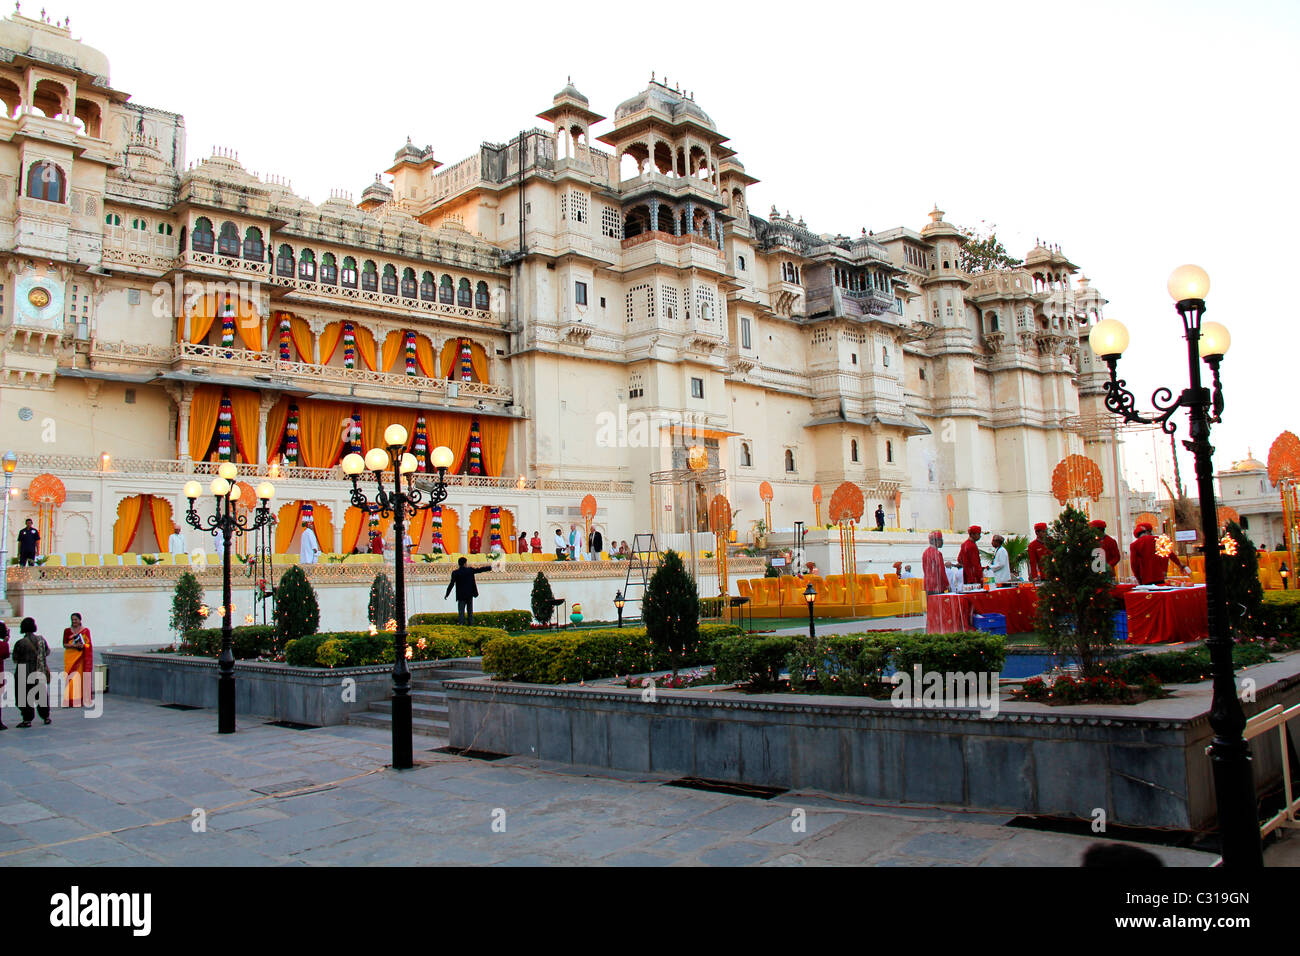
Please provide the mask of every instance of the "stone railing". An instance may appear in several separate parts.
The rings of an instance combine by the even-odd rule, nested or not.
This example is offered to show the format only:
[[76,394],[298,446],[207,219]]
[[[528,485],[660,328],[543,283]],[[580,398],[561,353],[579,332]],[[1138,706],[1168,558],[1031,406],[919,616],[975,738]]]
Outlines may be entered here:
[[662,231],[652,230],[621,240],[621,248],[626,250],[650,241],[659,241],[677,245],[693,244],[702,246],[717,254],[722,255],[716,243],[706,236],[694,234],[676,235]]
[[278,277],[276,281],[289,287],[291,291],[304,293],[331,300],[373,305],[388,308],[399,308],[410,312],[499,324],[492,310],[454,304],[420,298],[406,297],[396,294],[354,288],[298,278]]

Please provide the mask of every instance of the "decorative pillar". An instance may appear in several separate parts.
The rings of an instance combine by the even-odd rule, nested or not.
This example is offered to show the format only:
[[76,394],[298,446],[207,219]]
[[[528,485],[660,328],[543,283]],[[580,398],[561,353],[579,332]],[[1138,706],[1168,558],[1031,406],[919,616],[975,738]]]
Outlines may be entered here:
[[332,503],[333,525],[333,541],[332,554],[343,554],[342,545],[343,524],[346,517],[347,502],[336,502]]
[[717,242],[719,238],[717,228],[716,215],[714,210],[710,209],[708,216],[709,236],[713,241]]
[[188,437],[191,407],[194,385],[187,383],[182,383],[179,396],[177,396],[178,414],[177,442],[179,451],[178,459],[183,462],[191,462]]
[[318,366],[321,364],[320,351],[320,338],[323,331],[323,326],[318,322],[313,322],[310,327],[312,336],[312,360],[313,364]]
[[675,205],[672,209],[672,227],[673,235],[681,237],[682,233],[679,212]]
[[686,227],[687,234],[695,235],[695,229],[693,220],[694,206],[694,202],[688,200],[685,205]]
[[267,427],[268,413],[278,400],[279,393],[263,391],[260,393],[259,410],[258,440],[257,464],[264,467],[268,462]]
[[658,215],[660,204],[659,198],[651,197],[649,201],[650,213],[650,221],[649,225],[651,231],[658,230]]

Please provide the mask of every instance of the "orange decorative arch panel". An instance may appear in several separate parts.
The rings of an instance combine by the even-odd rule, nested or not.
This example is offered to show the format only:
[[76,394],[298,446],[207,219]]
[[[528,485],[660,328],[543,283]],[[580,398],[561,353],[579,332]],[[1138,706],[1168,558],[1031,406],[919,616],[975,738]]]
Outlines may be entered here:
[[1104,487],[1102,474],[1099,467],[1090,459],[1082,455],[1072,454],[1062,459],[1053,470],[1052,479],[1052,493],[1061,505],[1066,505],[1071,499],[1088,498],[1095,502],[1100,500]]
[[582,515],[584,519],[591,520],[597,514],[597,501],[593,495],[587,494],[582,500],[580,506]]
[[27,495],[30,501],[37,504],[51,504],[57,507],[62,505],[66,499],[66,491],[62,481],[52,474],[44,473],[33,478],[27,490]]
[[760,483],[759,490],[759,495],[760,499],[766,502],[772,501],[774,496],[773,488],[767,480]]
[[849,520],[860,521],[865,509],[865,505],[862,491],[855,483],[845,481],[832,493],[829,509],[829,516],[831,521],[835,523],[841,523]]
[[728,500],[723,494],[717,494],[710,500],[708,513],[710,524],[710,529],[716,533],[724,533],[731,529],[731,508]]
[[1270,447],[1267,464],[1269,481],[1275,485],[1284,479],[1300,481],[1300,438],[1290,431],[1283,431]]

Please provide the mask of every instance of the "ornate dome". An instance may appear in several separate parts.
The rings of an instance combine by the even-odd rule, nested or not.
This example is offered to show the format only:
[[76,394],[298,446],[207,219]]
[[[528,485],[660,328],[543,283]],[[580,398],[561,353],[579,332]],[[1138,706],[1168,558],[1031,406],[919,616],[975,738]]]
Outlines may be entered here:
[[570,81],[564,88],[553,97],[553,102],[558,104],[561,100],[566,98],[576,100],[585,105],[589,105],[589,99],[576,88]]
[[1263,463],[1253,458],[1252,452],[1248,449],[1248,455],[1246,459],[1240,461],[1234,462],[1230,470],[1236,472],[1260,471],[1265,470],[1267,466]]
[[0,48],[47,62],[54,66],[75,69],[94,76],[103,85],[109,85],[109,60],[103,53],[72,38],[70,31],[66,26],[57,23],[49,23],[16,14],[0,22]]
[[625,101],[617,107],[614,118],[616,123],[628,116],[646,109],[653,109],[664,114],[673,121],[688,117],[694,118],[710,129],[716,130],[716,126],[709,116],[691,98],[679,91],[652,80],[648,87],[636,96]]

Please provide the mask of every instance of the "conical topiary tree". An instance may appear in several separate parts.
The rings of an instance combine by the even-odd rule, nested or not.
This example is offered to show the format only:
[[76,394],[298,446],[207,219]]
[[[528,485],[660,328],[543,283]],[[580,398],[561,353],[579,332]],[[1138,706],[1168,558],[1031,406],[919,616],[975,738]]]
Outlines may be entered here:
[[1112,580],[1100,546],[1100,532],[1090,526],[1087,515],[1068,505],[1049,530],[1048,552],[1043,559],[1044,582],[1038,589],[1038,627],[1052,651],[1067,653],[1076,659],[1086,676],[1098,671],[1104,649],[1112,644],[1114,632],[1114,613],[1117,603],[1111,592]]
[[169,621],[169,627],[182,641],[189,631],[196,630],[203,626],[204,620],[200,612],[202,604],[203,590],[196,577],[191,571],[185,571],[179,577],[174,588],[172,605]]
[[384,628],[388,621],[394,619],[395,609],[395,596],[392,584],[383,572],[377,574],[371,586],[368,607],[368,620],[378,628]]
[[1221,556],[1225,589],[1226,621],[1232,635],[1236,637],[1254,637],[1259,635],[1260,609],[1263,598],[1263,589],[1258,577],[1258,556],[1253,543],[1236,522],[1227,522],[1224,536],[1232,540],[1235,554],[1230,554],[1225,550]]
[[671,669],[675,678],[685,650],[699,640],[699,600],[695,582],[686,571],[681,556],[672,549],[665,554],[659,567],[651,577],[642,604],[642,622],[657,653],[667,657]]
[[301,567],[293,565],[285,571],[276,590],[274,621],[278,643],[281,647],[290,640],[314,634],[319,626],[319,608],[316,595]]
[[540,624],[544,626],[548,624],[554,612],[553,592],[546,576],[539,570],[534,581],[531,593],[531,607],[533,615]]

